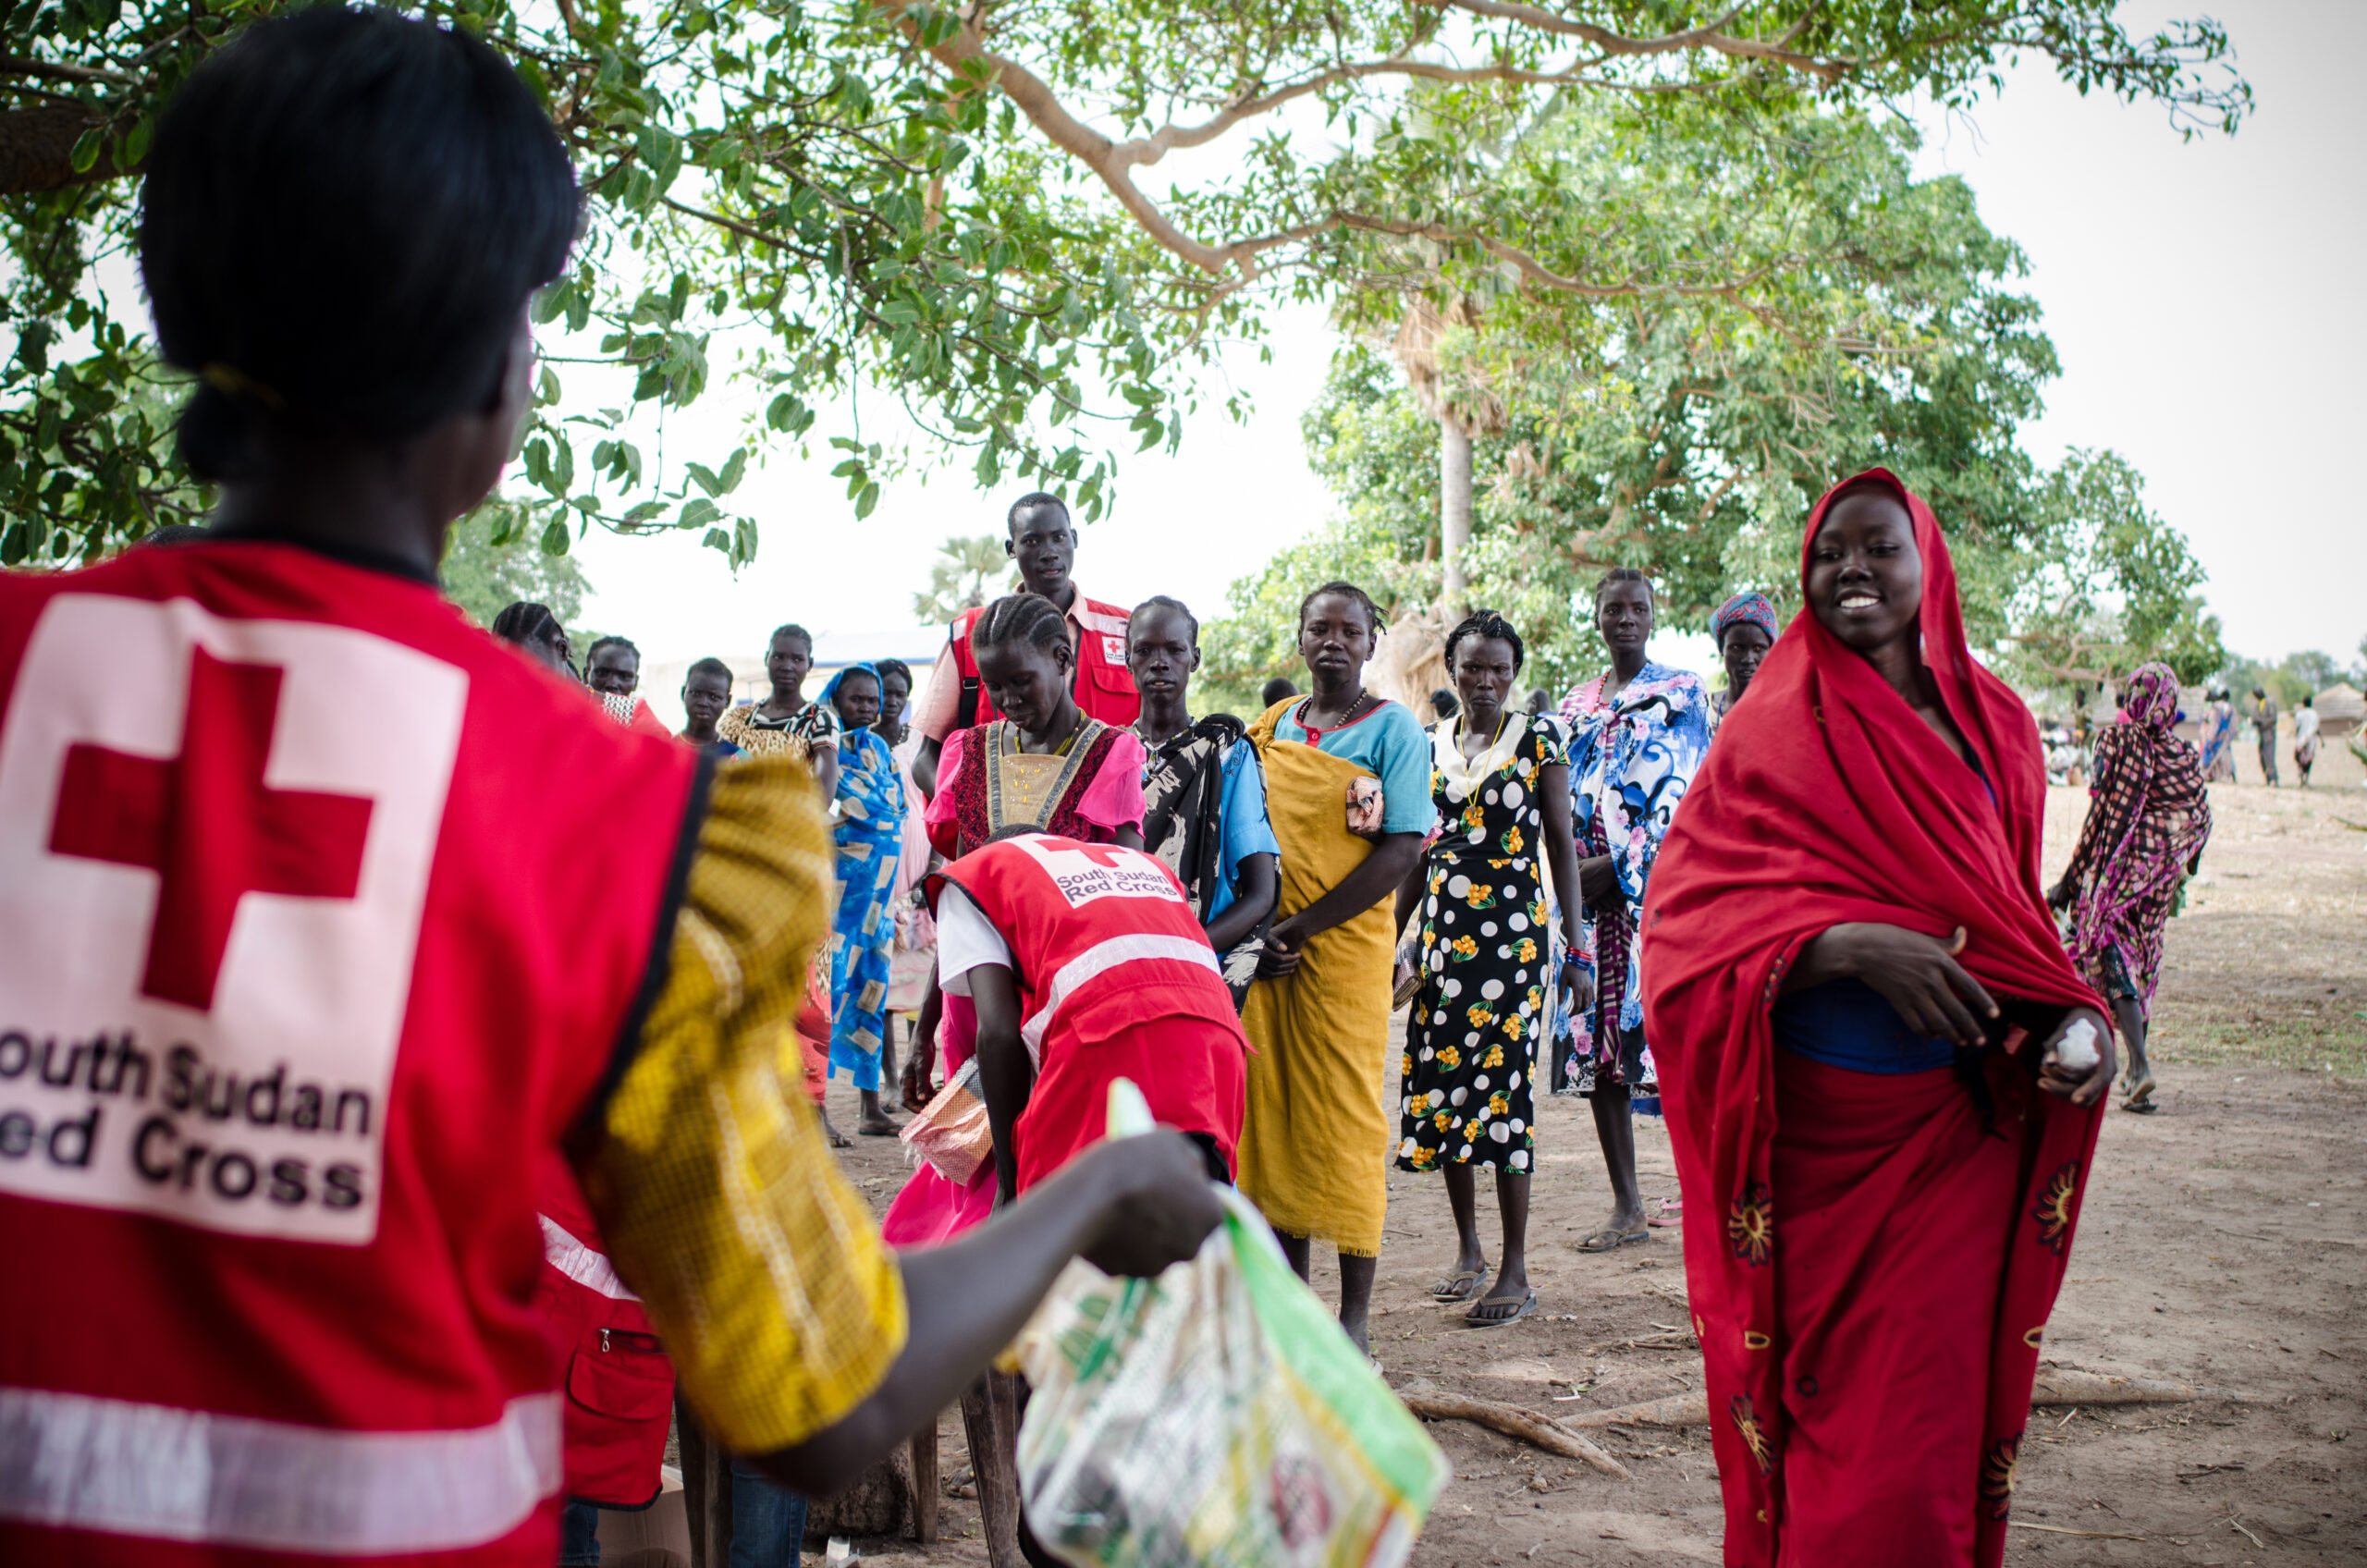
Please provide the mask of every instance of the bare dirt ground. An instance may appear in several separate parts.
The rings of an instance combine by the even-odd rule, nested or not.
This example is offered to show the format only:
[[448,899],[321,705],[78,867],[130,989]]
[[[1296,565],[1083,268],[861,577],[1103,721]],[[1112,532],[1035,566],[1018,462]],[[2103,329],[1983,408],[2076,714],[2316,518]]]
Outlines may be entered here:
[[[2174,1379],[2247,1397],[2177,1404],[2034,1411],[2020,1468],[2010,1562],[2308,1565],[2367,1562],[2367,798],[2354,760],[2322,761],[2312,790],[2214,786],[2217,828],[2188,912],[2172,925],[2155,1023],[2158,1115],[2110,1114],[2065,1291],[2047,1332],[2050,1360],[2095,1371]],[[1578,1101],[1541,1105],[1530,1264],[1540,1315],[1506,1329],[1472,1330],[1427,1298],[1453,1253],[1453,1227],[1439,1182],[1395,1173],[1374,1319],[1374,1347],[1391,1378],[1566,1415],[1699,1388],[1697,1351],[1629,1346],[1688,1323],[1677,1230],[1605,1256],[1574,1250],[1608,1210],[1608,1190],[1590,1123]],[[1633,1472],[1622,1482],[1460,1422],[1430,1427],[1455,1466],[1415,1560],[1425,1565],[1716,1563],[1723,1524],[1706,1430],[1634,1427],[1596,1434]],[[947,1499],[940,1544],[863,1540],[865,1557],[982,1563],[974,1503]],[[903,1180],[901,1145],[862,1138],[849,1167],[881,1208]],[[1639,1122],[1639,1160],[1648,1209],[1678,1194],[1664,1128]],[[2058,789],[2049,802],[2049,876],[2068,857],[2085,796]],[[940,1429],[946,1475],[964,1462],[958,1418]],[[1337,1276],[1318,1266],[1317,1289],[1331,1297]],[[833,1114],[852,1125],[852,1094]]]

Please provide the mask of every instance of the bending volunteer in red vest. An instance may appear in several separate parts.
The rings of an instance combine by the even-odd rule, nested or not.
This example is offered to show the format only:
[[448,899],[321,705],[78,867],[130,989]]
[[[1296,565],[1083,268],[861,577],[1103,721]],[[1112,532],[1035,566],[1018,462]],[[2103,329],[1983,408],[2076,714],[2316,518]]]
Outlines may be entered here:
[[976,1005],[980,1084],[993,1131],[999,1179],[1006,1199],[1034,1187],[1104,1137],[1110,1084],[1122,1075],[1141,1087],[1157,1119],[1201,1141],[1215,1169],[1229,1179],[1244,1112],[1247,1045],[1206,935],[1174,876],[1147,852],[1018,829],[955,861],[935,879],[942,986]]
[[[1070,576],[1078,540],[1066,507],[1057,496],[1034,492],[1015,501],[1008,513],[1006,548],[1017,566],[1024,592],[1050,600],[1065,616],[1074,655],[1073,696],[1085,716],[1120,729],[1132,726],[1140,713],[1140,700],[1126,662],[1128,612],[1124,607],[1083,596]],[[938,792],[938,770],[944,743],[950,733],[1004,717],[983,684],[972,644],[972,632],[985,606],[963,611],[950,624],[947,650],[933,667],[928,683],[914,704],[911,724],[922,738],[913,769],[916,780],[929,797]]]
[[823,925],[830,851],[812,787],[793,759],[751,760],[714,775],[689,747],[583,719],[583,692],[469,624],[433,586],[448,525],[494,488],[527,405],[533,366],[527,299],[562,269],[581,216],[562,144],[510,64],[470,36],[383,12],[318,7],[252,26],[192,74],[157,126],[145,173],[141,259],[163,357],[197,381],[179,435],[191,471],[220,488],[208,539],[78,571],[0,577],[0,1256],[28,1261],[0,1292],[0,1563],[24,1565],[422,1563],[544,1568],[558,1556],[563,1397],[537,1301],[537,1170],[564,1147],[621,1285],[642,1298],[702,1424],[789,1487],[828,1494],[951,1402],[1015,1331],[1073,1256],[1142,1273],[1191,1255],[1219,1216],[1196,1148],[1171,1133],[1096,1150],[968,1239],[899,1259],[835,1169],[778,1048]]

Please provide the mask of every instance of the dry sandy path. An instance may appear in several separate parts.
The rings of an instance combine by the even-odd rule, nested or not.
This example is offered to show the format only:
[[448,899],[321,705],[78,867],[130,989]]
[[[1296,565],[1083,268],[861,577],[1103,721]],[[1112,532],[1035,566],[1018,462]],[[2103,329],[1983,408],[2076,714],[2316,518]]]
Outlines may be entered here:
[[[2351,766],[2311,791],[2216,787],[2217,830],[2189,912],[2172,925],[2156,1025],[2159,1115],[2110,1114],[2065,1292],[2047,1332],[2051,1358],[2086,1369],[2176,1379],[2250,1394],[2251,1401],[2035,1413],[2018,1476],[2017,1522],[2009,1562],[2330,1565],[2367,1562],[2367,802]],[[1502,1330],[1473,1331],[1429,1304],[1426,1291],[1452,1256],[1452,1225],[1439,1182],[1394,1174],[1373,1339],[1392,1383],[1415,1381],[1555,1413],[1610,1406],[1699,1387],[1698,1353],[1622,1346],[1687,1321],[1676,1231],[1610,1256],[1580,1256],[1573,1246],[1607,1211],[1608,1186],[1582,1105],[1557,1099],[1541,1107],[1530,1264],[1541,1316]],[[1705,1432],[1634,1428],[1609,1436],[1634,1478],[1616,1482],[1480,1429],[1451,1422],[1431,1428],[1456,1465],[1416,1561],[1433,1565],[1716,1563],[1722,1523]],[[880,1207],[901,1181],[901,1146],[865,1138],[849,1164]],[[1647,1207],[1677,1194],[1665,1131],[1648,1120],[1637,1141]],[[950,1562],[984,1562],[977,1542],[955,1538],[924,1553],[910,1542],[865,1541],[865,1556]],[[2059,790],[2049,802],[2049,873],[2067,856],[2085,799]],[[947,1501],[951,1534],[975,1526],[974,1505]],[[961,1462],[958,1421],[943,1438],[948,1473]]]

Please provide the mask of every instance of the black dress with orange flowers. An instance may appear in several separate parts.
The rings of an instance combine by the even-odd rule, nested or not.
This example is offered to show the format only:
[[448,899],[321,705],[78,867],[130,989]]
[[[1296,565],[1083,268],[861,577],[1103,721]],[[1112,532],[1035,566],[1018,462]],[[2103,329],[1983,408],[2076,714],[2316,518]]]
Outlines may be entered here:
[[1528,1173],[1534,1146],[1532,1078],[1552,969],[1551,916],[1540,873],[1543,833],[1539,781],[1545,767],[1568,765],[1567,744],[1557,719],[1510,712],[1490,747],[1475,759],[1462,756],[1454,721],[1434,730],[1432,790],[1441,828],[1428,851],[1419,951],[1422,983],[1413,1000],[1403,1060],[1399,1168],[1422,1172],[1453,1162]]

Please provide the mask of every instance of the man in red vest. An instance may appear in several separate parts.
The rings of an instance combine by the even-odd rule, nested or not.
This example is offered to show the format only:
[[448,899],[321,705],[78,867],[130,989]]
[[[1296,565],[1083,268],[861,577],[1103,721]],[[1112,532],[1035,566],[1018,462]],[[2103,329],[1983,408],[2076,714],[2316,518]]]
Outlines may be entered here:
[[993,1128],[998,1170],[1005,1200],[1036,1187],[1104,1136],[1109,1086],[1118,1077],[1131,1078],[1143,1091],[1157,1119],[1201,1142],[1214,1172],[1229,1179],[1245,1109],[1247,1043],[1205,931],[1173,874],[1147,852],[1018,828],[945,866],[936,886],[939,970],[945,990],[972,997],[977,1011],[980,1084]]
[[804,770],[785,757],[717,770],[690,747],[583,719],[583,693],[469,624],[434,586],[448,525],[495,487],[530,399],[529,296],[563,270],[581,215],[561,141],[510,64],[469,35],[382,11],[322,6],[254,25],[193,72],[157,127],[147,165],[140,251],[162,357],[196,378],[180,447],[221,499],[204,543],[131,553],[87,571],[0,576],[0,1563],[25,1565],[421,1564],[546,1568],[558,1555],[563,1397],[535,1293],[550,1235],[537,1221],[537,1168],[559,1148],[582,1182],[617,1278],[641,1298],[703,1426],[791,1488],[828,1494],[948,1405],[1010,1339],[1073,1256],[1142,1273],[1192,1255],[1219,1217],[1195,1147],[1172,1133],[1099,1149],[970,1239],[895,1257],[831,1161],[779,1047],[824,925],[830,846]]
[[[1139,700],[1126,662],[1128,609],[1083,595],[1070,576],[1078,540],[1066,506],[1058,497],[1040,492],[1020,496],[1008,512],[1006,548],[1020,570],[1024,591],[1049,599],[1065,614],[1075,655],[1075,701],[1087,716],[1119,728],[1132,726],[1139,713]],[[950,624],[948,645],[931,670],[928,683],[914,704],[910,724],[923,737],[912,771],[924,790],[934,796],[942,745],[949,733],[1001,717],[983,685],[970,643],[971,631],[984,609],[963,610]]]

